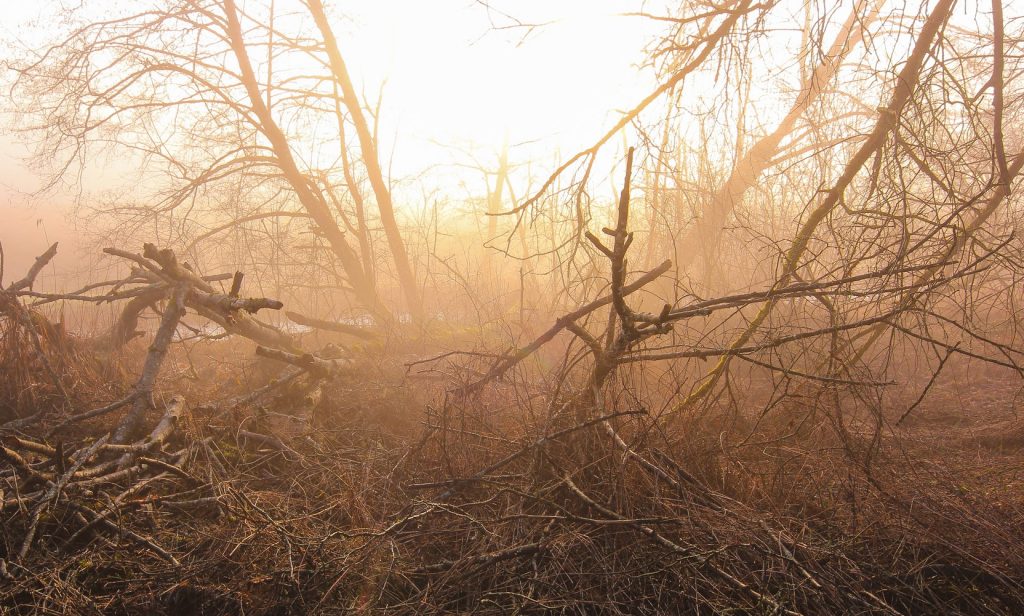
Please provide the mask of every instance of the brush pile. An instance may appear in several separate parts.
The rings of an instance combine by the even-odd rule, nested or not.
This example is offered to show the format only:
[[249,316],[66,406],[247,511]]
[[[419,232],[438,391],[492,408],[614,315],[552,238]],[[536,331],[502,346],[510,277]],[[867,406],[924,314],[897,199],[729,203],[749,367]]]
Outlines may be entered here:
[[[608,245],[592,234],[587,238],[609,260],[610,292],[564,316],[532,343],[505,354],[443,354],[403,366],[384,352],[350,350],[340,339],[377,334],[296,315],[334,341],[315,352],[304,351],[298,339],[255,318],[257,311],[283,308],[275,299],[239,297],[243,275],[203,277],[169,251],[147,245],[141,255],[108,248],[134,268],[100,295],[35,293],[31,281],[57,249],[43,255],[25,278],[4,289],[0,308],[5,375],[0,454],[0,578],[0,603],[16,613],[205,613],[209,614],[454,613],[1012,614],[1024,611],[1023,489],[1019,456],[990,454],[981,464],[951,443],[940,453],[925,432],[901,436],[851,428],[831,414],[801,414],[801,401],[867,385],[833,378],[786,400],[780,418],[761,421],[722,402],[698,413],[654,416],[630,384],[629,365],[657,360],[640,343],[669,335],[675,325],[720,310],[775,299],[829,294],[830,286],[802,283],[646,313],[631,307],[629,298],[669,268],[667,264],[628,282],[629,196],[627,180]],[[126,389],[89,409],[81,405],[103,390],[97,356],[131,344],[144,310],[159,311],[160,320],[134,383],[106,383],[106,389]],[[41,303],[59,300],[123,302],[122,314],[109,332],[88,340],[69,336],[36,311]],[[189,332],[209,338],[209,331],[183,320],[187,313],[216,324],[230,346],[200,368],[211,375],[190,386],[162,376],[170,365],[193,361],[173,348]],[[549,379],[530,378],[526,360],[563,331],[573,334],[585,351]],[[217,366],[246,340],[256,343],[258,357],[283,369],[257,383],[218,374]],[[834,325],[720,351],[740,356],[842,331],[850,324]],[[451,376],[438,385],[411,386],[431,370]],[[675,348],[671,357],[715,356],[708,350]],[[891,271],[844,281],[882,283]],[[606,318],[590,317],[610,305]]]

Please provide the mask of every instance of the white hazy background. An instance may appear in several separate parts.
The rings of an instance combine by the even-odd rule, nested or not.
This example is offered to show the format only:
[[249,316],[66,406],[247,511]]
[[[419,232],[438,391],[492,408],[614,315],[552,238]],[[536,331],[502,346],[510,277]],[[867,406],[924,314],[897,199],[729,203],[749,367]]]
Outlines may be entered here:
[[[359,0],[333,3],[340,45],[357,85],[372,100],[383,91],[380,133],[383,162],[394,179],[413,178],[436,187],[458,185],[459,162],[466,162],[465,152],[473,152],[483,161],[494,159],[507,138],[516,158],[552,161],[555,152],[571,153],[589,145],[617,116],[617,111],[630,107],[655,84],[651,72],[637,70],[647,43],[660,26],[648,20],[619,14],[629,6],[612,0],[524,0],[496,2],[489,6],[470,0]],[[72,219],[73,203],[118,176],[117,170],[96,166],[86,169],[85,186],[62,186],[44,195],[36,195],[41,179],[26,163],[31,148],[9,129],[11,102],[3,90],[0,97],[0,235],[5,254],[4,281],[20,277],[36,255],[54,241],[62,242],[58,257],[40,279],[40,285],[61,287],[55,273],[71,274],[92,260],[83,256],[84,245]],[[67,7],[81,4],[73,0],[2,1],[4,19],[0,23],[0,53],[7,55],[40,48],[60,30],[60,15]],[[501,11],[511,12],[518,21],[540,27],[508,27],[515,22]],[[7,84],[12,76],[5,68],[0,83]],[[94,9],[102,13],[105,2]]]

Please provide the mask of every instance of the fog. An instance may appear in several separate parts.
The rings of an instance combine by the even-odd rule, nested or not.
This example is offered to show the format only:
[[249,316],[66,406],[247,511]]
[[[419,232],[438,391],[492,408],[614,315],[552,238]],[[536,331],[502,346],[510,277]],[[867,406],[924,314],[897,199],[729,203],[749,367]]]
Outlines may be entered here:
[[1020,177],[1024,164],[1024,6],[1021,2],[741,0],[648,2],[188,0],[77,4],[54,1],[14,6],[2,31],[0,376],[0,579],[0,609],[20,613],[529,613],[1015,614],[1024,611],[1021,294],[1024,271]]

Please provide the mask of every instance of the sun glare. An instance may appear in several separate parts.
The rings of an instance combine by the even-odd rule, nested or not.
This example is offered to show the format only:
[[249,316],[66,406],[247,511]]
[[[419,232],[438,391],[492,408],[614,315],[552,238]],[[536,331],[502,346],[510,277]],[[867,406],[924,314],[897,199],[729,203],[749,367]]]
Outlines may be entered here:
[[[534,151],[578,148],[594,137],[594,127],[605,125],[617,111],[634,103],[638,93],[647,91],[654,78],[636,69],[653,26],[648,20],[618,15],[615,2],[577,0],[555,3],[534,1],[517,3],[514,10],[523,22],[542,24],[532,30],[526,26],[501,29],[507,20],[484,7],[461,0],[444,0],[430,3],[392,0],[360,2],[352,9],[352,20],[338,27],[347,33],[338,41],[350,58],[351,70],[368,92],[375,92],[384,79],[381,140],[386,148],[391,141],[398,172],[413,173],[438,162],[439,146],[456,146],[496,153],[506,140],[512,143],[533,142]],[[394,135],[401,133],[401,141],[394,143]]]
[[1024,614],[1024,307],[1024,0],[0,0],[0,385],[0,614],[517,614]]

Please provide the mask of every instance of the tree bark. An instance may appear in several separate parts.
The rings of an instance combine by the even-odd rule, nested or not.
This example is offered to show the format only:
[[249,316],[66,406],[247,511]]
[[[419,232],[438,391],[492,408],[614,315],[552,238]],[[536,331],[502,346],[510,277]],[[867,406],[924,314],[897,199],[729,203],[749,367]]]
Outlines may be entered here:
[[276,156],[279,167],[303,206],[323,232],[336,256],[340,260],[359,301],[374,313],[381,315],[388,313],[379,300],[375,287],[367,280],[359,259],[349,244],[322,196],[315,193],[306,177],[299,170],[292,153],[287,138],[274,119],[261,94],[243,37],[235,0],[224,0],[229,43],[239,65],[242,81],[247,93],[250,104],[260,123],[259,129],[270,142]]
[[327,19],[323,4],[320,0],[308,0],[307,5],[322,36],[334,78],[342,90],[343,99],[355,127],[361,150],[361,155],[377,204],[386,238],[394,260],[400,284],[406,299],[409,311],[415,321],[422,321],[423,314],[419,290],[395,216],[391,192],[385,180],[380,166],[377,148],[332,29]]

